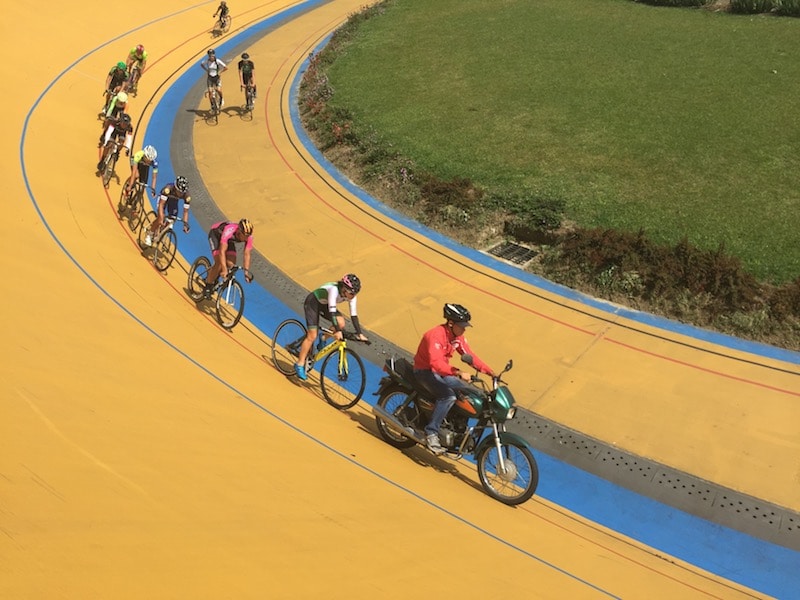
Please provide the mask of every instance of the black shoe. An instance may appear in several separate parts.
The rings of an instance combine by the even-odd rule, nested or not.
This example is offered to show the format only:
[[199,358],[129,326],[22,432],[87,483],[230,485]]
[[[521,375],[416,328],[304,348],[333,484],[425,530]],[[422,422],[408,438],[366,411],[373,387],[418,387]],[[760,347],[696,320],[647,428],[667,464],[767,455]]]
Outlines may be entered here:
[[99,161],[97,165],[97,169],[98,171],[102,171],[103,167],[103,161]]

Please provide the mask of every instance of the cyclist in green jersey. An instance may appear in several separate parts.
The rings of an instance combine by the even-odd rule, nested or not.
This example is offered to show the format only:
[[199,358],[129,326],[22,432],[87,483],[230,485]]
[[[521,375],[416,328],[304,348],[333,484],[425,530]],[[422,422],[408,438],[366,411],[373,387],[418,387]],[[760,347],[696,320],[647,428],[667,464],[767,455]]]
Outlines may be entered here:
[[[337,282],[326,283],[309,293],[304,302],[304,310],[307,327],[307,334],[301,345],[297,362],[294,367],[296,375],[303,381],[307,380],[305,365],[306,359],[318,335],[319,323],[320,316],[330,320],[333,325],[334,335],[337,340],[343,339],[343,332],[345,328],[344,318],[338,313],[337,304],[345,301],[349,303],[350,317],[359,340],[368,341],[367,337],[362,333],[357,312],[357,295],[361,289],[361,282],[355,274],[350,273],[345,275]],[[323,338],[319,339],[319,347],[323,345]]]
[[148,145],[141,150],[135,153],[131,159],[131,173],[126,184],[126,196],[131,194],[137,181],[141,181],[146,187],[151,170],[152,168],[152,183],[150,187],[153,194],[155,194],[158,172],[157,151],[152,145]]

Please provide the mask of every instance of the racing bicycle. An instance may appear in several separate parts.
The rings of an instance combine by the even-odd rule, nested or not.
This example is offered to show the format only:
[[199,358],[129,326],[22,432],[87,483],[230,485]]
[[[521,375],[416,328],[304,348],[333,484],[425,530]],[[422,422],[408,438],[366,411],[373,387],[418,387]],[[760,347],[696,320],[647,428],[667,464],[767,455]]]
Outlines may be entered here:
[[[126,193],[126,186],[123,185],[120,195],[117,209],[120,219],[127,217],[129,227],[131,231],[136,231],[140,225],[145,214],[144,205],[144,192],[147,187],[146,184],[140,181],[135,181],[133,190],[130,194]],[[154,189],[150,188],[153,193],[155,193]]]
[[[157,270],[163,272],[170,267],[175,257],[177,249],[177,236],[173,228],[177,216],[166,215],[160,227],[154,235],[151,231],[151,227],[157,218],[157,214],[151,210],[144,218],[139,231],[138,242],[144,256],[150,254],[149,259]],[[151,241],[148,245],[146,237],[151,234]]]
[[[231,330],[239,321],[243,313],[245,299],[243,286],[236,278],[236,273],[245,268],[235,265],[229,269],[226,277],[220,281],[219,277],[207,298],[214,298],[217,320],[224,329]],[[188,291],[191,298],[198,303],[205,299],[204,289],[207,276],[212,264],[206,256],[200,256],[195,260],[190,269],[188,277]]]
[[[320,384],[323,397],[331,405],[341,410],[348,409],[358,403],[364,392],[366,381],[366,371],[362,360],[358,354],[347,345],[348,340],[369,343],[359,339],[355,333],[344,331],[342,340],[329,341],[334,335],[334,330],[321,327],[316,345],[316,350],[311,352],[306,360],[306,372],[310,373],[315,363],[322,361],[320,368]],[[299,355],[300,346],[306,336],[307,327],[297,319],[288,319],[279,324],[273,336],[271,352],[274,364],[281,373],[288,376],[295,374],[294,366]]]
[[101,173],[104,187],[108,188],[111,178],[114,173],[116,164],[119,157],[120,143],[112,136],[105,145],[103,152],[103,157],[100,162],[98,171]]
[[209,116],[209,118],[214,120],[215,124],[218,120],[218,116],[220,112],[220,107],[219,94],[215,86],[211,86],[206,89],[208,90],[207,94],[210,102],[211,110]]
[[220,16],[216,22],[213,29],[213,33],[217,36],[221,35],[228,32],[231,26],[232,18],[230,14],[224,16]]
[[141,74],[141,69],[138,64],[134,64],[131,68],[127,83],[127,91],[135,97],[137,94],[138,88],[138,84]]
[[254,104],[256,92],[256,87],[249,82],[245,87],[245,111],[251,113],[254,109]]

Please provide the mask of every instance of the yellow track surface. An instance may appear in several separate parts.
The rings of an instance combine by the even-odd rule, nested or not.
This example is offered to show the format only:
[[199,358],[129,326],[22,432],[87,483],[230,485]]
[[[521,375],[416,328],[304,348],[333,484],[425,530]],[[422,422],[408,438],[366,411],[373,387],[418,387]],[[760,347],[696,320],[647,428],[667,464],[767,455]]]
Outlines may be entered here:
[[[109,67],[139,42],[152,54],[131,111],[144,131],[151,109],[144,104],[156,88],[197,63],[214,41],[209,34],[215,2],[196,5],[164,0],[144,13],[132,7],[119,19],[109,18],[108,4],[90,0],[75,8],[16,3],[6,8],[4,42],[8,88],[3,101],[3,176],[6,186],[2,333],[0,471],[0,597],[7,598],[381,598],[420,593],[458,597],[579,598],[589,597],[750,598],[753,592],[665,556],[538,498],[512,510],[484,495],[470,466],[434,459],[422,450],[402,454],[379,440],[367,409],[337,413],[313,392],[282,377],[263,357],[269,350],[246,322],[227,334],[185,296],[185,262],[162,277],[143,259],[113,210],[120,189],[114,181],[107,195],[93,172],[103,80]],[[270,33],[249,50],[257,64],[259,103],[253,123],[222,115],[217,128],[197,119],[193,142],[197,164],[216,203],[232,219],[247,214],[256,224],[256,249],[307,288],[353,269],[365,283],[359,310],[367,328],[411,351],[423,331],[439,321],[443,301],[461,301],[476,315],[470,341],[495,367],[514,357],[513,391],[526,407],[583,432],[729,487],[800,511],[799,388],[796,367],[659,332],[660,338],[649,337],[645,326],[602,321],[585,308],[547,302],[548,295],[457,257],[365,207],[305,161],[288,124],[287,83],[307,52],[363,3],[343,0],[326,3]],[[233,31],[293,4],[285,1],[236,0]],[[234,65],[224,76],[227,105],[241,102]]]

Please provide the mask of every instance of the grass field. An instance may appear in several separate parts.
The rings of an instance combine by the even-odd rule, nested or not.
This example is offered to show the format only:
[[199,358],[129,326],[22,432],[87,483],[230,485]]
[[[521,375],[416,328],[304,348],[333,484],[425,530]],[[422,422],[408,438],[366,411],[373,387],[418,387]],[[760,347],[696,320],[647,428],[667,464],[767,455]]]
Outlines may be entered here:
[[568,218],[585,227],[601,226],[634,231],[643,228],[655,242],[674,243],[684,237],[701,248],[716,249],[721,243],[759,279],[781,284],[800,276],[800,19],[763,16],[740,16],[700,10],[658,8],[624,0],[390,0],[383,16],[367,20],[357,29],[358,40],[329,68],[330,81],[335,93],[331,104],[349,109],[358,123],[375,129],[395,148],[441,178],[465,177],[492,189],[527,189],[565,199]]

